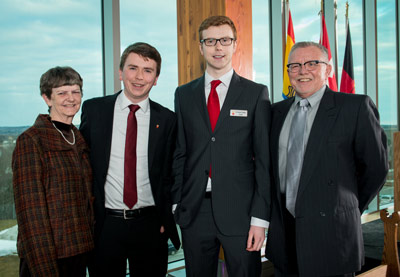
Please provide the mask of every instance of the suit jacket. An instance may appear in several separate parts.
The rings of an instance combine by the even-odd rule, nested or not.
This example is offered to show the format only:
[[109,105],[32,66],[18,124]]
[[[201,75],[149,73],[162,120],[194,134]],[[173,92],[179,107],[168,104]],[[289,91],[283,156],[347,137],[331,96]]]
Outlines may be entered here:
[[[172,213],[170,192],[171,186],[171,180],[172,158],[176,135],[176,117],[174,113],[155,102],[150,100],[150,124],[148,148],[148,162],[150,185],[159,217],[166,230],[166,234],[170,238],[176,249],[180,248],[180,242]],[[82,117],[80,129],[90,148],[90,158],[94,177],[93,188],[95,199],[95,216],[96,220],[95,229],[96,239],[100,232],[104,223],[105,213],[105,196],[104,187],[110,160],[111,144],[115,102],[120,92],[113,95],[91,99],[84,102],[82,108]]]
[[[204,76],[178,88],[175,94],[175,107],[178,119],[178,126],[177,145],[174,156],[174,183],[172,192],[173,202],[178,205],[174,214],[178,224],[183,228],[189,225],[196,216],[205,194],[210,166],[212,166],[212,202],[215,221],[220,231],[226,235],[247,235],[249,230],[251,216],[266,220],[269,219],[270,188],[269,169],[269,151],[268,146],[270,122],[270,106],[267,87],[245,79],[234,73],[214,131],[212,132],[205,99]],[[245,116],[233,116],[234,110],[241,110]]]
[[17,247],[20,258],[25,258],[32,276],[58,276],[57,259],[70,257],[90,251],[94,248],[93,229],[94,224],[91,187],[92,181],[92,172],[90,166],[88,148],[82,136],[76,127],[72,126],[76,141],[74,146],[67,144],[52,124],[48,115],[39,115],[33,126],[20,135],[17,140],[12,160],[14,197],[18,226],[18,238]]
[[[334,92],[327,88],[321,100],[310,134],[305,152],[295,208],[296,216],[295,220],[296,246],[291,248],[296,250],[300,276],[320,276],[341,274],[359,271],[364,261],[364,250],[360,216],[384,183],[388,168],[386,136],[380,125],[378,112],[370,97],[363,95],[352,95]],[[272,212],[265,255],[283,272],[288,265],[286,250],[292,246],[285,244],[285,227],[283,221],[282,212],[285,207],[281,200],[279,173],[279,137],[285,118],[294,100],[293,98],[274,104],[272,108],[271,151],[273,174],[272,199]]]

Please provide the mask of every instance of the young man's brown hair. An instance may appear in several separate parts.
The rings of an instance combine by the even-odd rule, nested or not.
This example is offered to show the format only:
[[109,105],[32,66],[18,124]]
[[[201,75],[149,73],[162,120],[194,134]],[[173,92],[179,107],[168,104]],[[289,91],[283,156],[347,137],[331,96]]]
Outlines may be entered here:
[[120,70],[122,71],[125,64],[127,58],[130,53],[135,53],[142,57],[146,60],[147,57],[147,59],[151,59],[155,61],[157,65],[156,74],[156,76],[159,76],[161,68],[161,58],[160,54],[157,50],[157,49],[150,45],[146,43],[142,42],[138,42],[131,45],[126,48],[121,56],[120,63]]
[[201,24],[198,31],[199,31],[199,39],[201,40],[203,39],[202,35],[202,31],[207,29],[212,26],[215,26],[228,25],[231,27],[235,41],[237,38],[237,33],[236,28],[233,22],[229,17],[225,16],[211,16],[204,20]]

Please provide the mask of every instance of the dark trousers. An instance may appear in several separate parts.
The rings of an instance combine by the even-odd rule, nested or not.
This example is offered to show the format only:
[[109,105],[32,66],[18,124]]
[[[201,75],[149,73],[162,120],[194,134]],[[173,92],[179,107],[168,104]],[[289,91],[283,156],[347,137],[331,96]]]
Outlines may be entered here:
[[[57,259],[57,264],[60,277],[86,277],[86,271],[89,253],[84,253],[78,255],[66,258]],[[32,276],[29,269],[26,259],[20,258],[20,264],[19,277],[28,277]]]
[[212,208],[211,199],[204,198],[199,213],[189,227],[181,229],[182,235],[183,248],[185,259],[185,264],[186,276],[212,277],[217,276],[218,262],[218,256],[221,244],[224,251],[225,260],[229,277],[233,277],[260,276],[261,272],[261,262],[260,251],[256,252],[246,252],[247,236],[226,236],[220,233],[215,223],[212,213]]
[[[295,219],[290,213],[287,209],[283,209],[283,217],[285,228],[285,237],[286,243],[285,245],[286,249],[286,253],[288,253],[288,265],[286,269],[285,267],[285,274],[288,274],[287,277],[290,277],[292,273],[294,277],[295,276],[298,275],[297,252],[296,254],[296,230]],[[284,202],[285,204],[285,197],[283,197]],[[281,276],[285,276],[287,275],[283,275]]]
[[160,233],[160,222],[155,211],[154,213],[145,215],[132,219],[126,219],[109,215],[106,215],[105,222],[95,249],[94,268],[95,276],[109,276],[122,277],[127,275],[127,259],[129,263],[129,272],[130,276],[165,276],[167,271],[168,255],[167,236]]

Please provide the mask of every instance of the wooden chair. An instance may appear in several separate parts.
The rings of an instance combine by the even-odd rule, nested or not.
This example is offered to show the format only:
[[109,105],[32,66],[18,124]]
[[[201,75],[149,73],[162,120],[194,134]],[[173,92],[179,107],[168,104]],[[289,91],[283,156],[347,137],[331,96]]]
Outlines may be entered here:
[[400,211],[394,212],[390,217],[387,210],[381,210],[380,213],[381,220],[384,222],[384,246],[383,251],[382,264],[372,269],[357,276],[364,277],[400,277],[400,268],[398,250],[397,242],[398,224],[400,221]]

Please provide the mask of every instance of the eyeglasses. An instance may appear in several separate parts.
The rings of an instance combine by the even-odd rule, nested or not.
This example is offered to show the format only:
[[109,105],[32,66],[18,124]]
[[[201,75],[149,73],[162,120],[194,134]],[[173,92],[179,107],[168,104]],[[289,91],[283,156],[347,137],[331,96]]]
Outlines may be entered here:
[[304,66],[304,68],[308,71],[313,71],[317,69],[318,65],[319,64],[321,63],[327,65],[329,64],[325,62],[318,60],[310,60],[312,61],[308,61],[302,64],[300,63],[293,63],[287,64],[288,71],[292,73],[296,73],[299,72],[301,67]]
[[212,38],[208,38],[200,40],[200,43],[204,43],[207,46],[215,46],[217,44],[218,40],[222,46],[227,46],[231,45],[233,41],[234,41],[237,39],[226,37],[218,39]]

